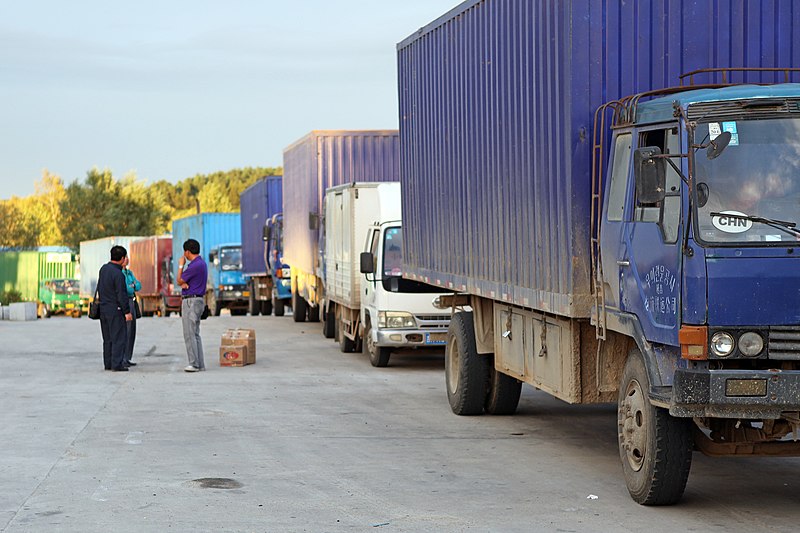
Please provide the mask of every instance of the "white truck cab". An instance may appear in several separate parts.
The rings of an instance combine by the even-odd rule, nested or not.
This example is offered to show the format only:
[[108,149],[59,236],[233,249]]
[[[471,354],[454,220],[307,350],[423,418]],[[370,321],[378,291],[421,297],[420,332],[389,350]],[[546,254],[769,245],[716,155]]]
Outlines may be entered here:
[[433,307],[432,301],[441,294],[441,289],[419,282],[402,278],[402,241],[403,237],[401,220],[397,219],[379,222],[369,228],[365,249],[362,253],[363,293],[361,311],[362,336],[364,345],[364,352],[369,354],[371,363],[375,366],[386,366],[394,349],[424,347],[444,347],[451,315]]

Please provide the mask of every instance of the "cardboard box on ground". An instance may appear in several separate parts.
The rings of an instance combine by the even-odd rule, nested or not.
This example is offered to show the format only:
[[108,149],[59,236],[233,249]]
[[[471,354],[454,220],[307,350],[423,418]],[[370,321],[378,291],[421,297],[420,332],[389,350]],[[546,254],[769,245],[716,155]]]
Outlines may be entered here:
[[256,359],[256,347],[255,330],[251,329],[229,329],[224,332],[221,339],[220,354],[220,366],[244,366],[250,364],[254,364]]

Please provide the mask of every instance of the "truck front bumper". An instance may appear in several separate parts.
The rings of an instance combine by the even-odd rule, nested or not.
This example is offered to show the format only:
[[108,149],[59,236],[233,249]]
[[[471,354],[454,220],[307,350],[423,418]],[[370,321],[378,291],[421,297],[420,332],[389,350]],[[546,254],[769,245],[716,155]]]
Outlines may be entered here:
[[447,329],[443,328],[437,328],[435,329],[379,329],[375,332],[377,336],[376,345],[380,347],[442,347],[446,345],[447,335]]
[[291,279],[280,279],[276,280],[275,287],[275,291],[278,299],[291,299]]
[[762,370],[710,370],[678,369],[675,373],[669,414],[680,417],[702,417],[768,419],[776,419],[781,417],[781,413],[791,411],[800,411],[800,371]]

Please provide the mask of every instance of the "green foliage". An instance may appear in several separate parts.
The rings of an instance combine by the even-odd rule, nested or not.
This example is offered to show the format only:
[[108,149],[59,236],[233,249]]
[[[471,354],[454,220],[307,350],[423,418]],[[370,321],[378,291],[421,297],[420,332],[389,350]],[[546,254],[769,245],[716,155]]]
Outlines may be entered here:
[[239,212],[239,194],[263,176],[281,175],[281,167],[247,167],[203,175],[199,174],[174,184],[161,180],[148,185],[131,173],[120,179],[115,178],[109,169],[101,170],[94,168],[88,172],[84,180],[74,182],[65,188],[60,178],[45,171],[32,196],[0,201],[0,247],[16,247],[27,248],[50,245],[65,245],[77,250],[81,241],[116,235],[154,235],[171,232],[171,220],[199,212]]
[[14,290],[5,291],[0,294],[0,304],[8,306],[11,302],[12,303],[22,302],[22,294],[18,291]]

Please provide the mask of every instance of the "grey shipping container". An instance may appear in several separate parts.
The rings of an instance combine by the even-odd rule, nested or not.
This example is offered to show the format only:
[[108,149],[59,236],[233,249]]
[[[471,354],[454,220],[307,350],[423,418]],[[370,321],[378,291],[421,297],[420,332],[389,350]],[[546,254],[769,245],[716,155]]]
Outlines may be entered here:
[[80,242],[80,293],[82,298],[93,298],[96,286],[100,268],[106,263],[110,261],[110,251],[113,246],[118,245],[125,247],[130,252],[132,242],[143,237],[139,236],[113,236],[87,241]]
[[[469,0],[398,44],[398,53],[405,276],[448,288],[569,317],[590,316],[590,189],[593,113],[605,102],[636,93],[677,85],[680,73],[708,67],[795,67],[800,53],[800,9],[792,2],[758,1],[747,2],[574,0],[570,1]],[[733,73],[728,82],[783,81],[783,73]],[[707,81],[723,81],[717,74]]]

